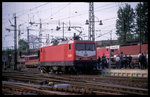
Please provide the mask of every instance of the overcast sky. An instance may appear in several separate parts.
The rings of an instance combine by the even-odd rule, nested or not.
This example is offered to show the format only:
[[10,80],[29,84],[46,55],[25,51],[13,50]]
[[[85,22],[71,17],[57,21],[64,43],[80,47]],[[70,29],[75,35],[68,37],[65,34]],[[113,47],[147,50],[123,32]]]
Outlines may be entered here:
[[[13,14],[16,13],[17,19],[17,25],[22,24],[20,27],[22,33],[20,37],[22,39],[27,39],[27,27],[30,26],[31,29],[36,29],[36,31],[30,31],[30,34],[38,36],[39,32],[39,25],[35,26],[33,26],[29,25],[29,24],[30,20],[31,22],[40,23],[40,18],[42,23],[42,34],[43,38],[48,34],[50,35],[50,39],[53,37],[62,37],[63,33],[61,28],[60,31],[56,31],[56,26],[60,25],[62,28],[62,24],[64,21],[66,27],[70,26],[69,25],[69,20],[71,26],[75,26],[82,27],[82,29],[77,29],[82,31],[82,38],[86,40],[89,38],[87,37],[83,37],[84,36],[88,36],[88,25],[85,25],[85,21],[89,18],[89,3],[85,2],[2,2],[2,45],[3,49],[9,47],[9,48],[14,46],[14,31],[7,32],[6,28],[8,28],[12,30],[15,29],[10,25],[15,23],[14,22]],[[96,41],[102,40],[106,40],[110,39],[110,33],[112,30],[112,39],[117,39],[115,26],[117,17],[117,13],[119,6],[124,6],[125,4],[126,3],[130,4],[132,8],[136,8],[135,7],[138,3],[139,2],[94,2],[94,7],[95,21],[97,21],[102,20],[103,24],[104,25],[99,25],[99,22],[95,22],[95,33]],[[72,31],[67,31],[67,28],[65,28],[65,37],[72,37],[74,33],[79,34],[79,32],[73,29],[70,30]],[[45,42],[45,38],[41,41]],[[97,37],[100,36],[102,37]]]

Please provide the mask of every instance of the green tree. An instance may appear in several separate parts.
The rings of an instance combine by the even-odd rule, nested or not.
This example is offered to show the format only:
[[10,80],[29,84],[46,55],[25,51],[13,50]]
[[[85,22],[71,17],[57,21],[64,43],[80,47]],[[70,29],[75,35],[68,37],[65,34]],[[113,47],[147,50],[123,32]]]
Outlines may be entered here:
[[123,7],[119,7],[117,14],[118,14],[118,19],[116,21],[116,34],[118,35],[118,39],[120,42],[121,43],[125,43],[129,41],[133,41],[134,37],[133,39],[134,35],[134,30],[135,26],[134,23],[135,19],[134,21],[135,14],[133,14],[133,8],[130,8],[132,7],[128,4],[126,4],[125,7],[121,8]]
[[148,2],[142,2],[138,4],[137,5],[135,9],[137,11],[135,12],[136,16],[135,19],[136,17],[136,37],[138,41],[138,38],[140,42],[140,31],[141,33],[141,42],[144,43],[142,42],[148,43]]
[[20,41],[19,39],[19,50],[24,50],[29,49],[29,45],[28,44],[25,40],[21,39]]

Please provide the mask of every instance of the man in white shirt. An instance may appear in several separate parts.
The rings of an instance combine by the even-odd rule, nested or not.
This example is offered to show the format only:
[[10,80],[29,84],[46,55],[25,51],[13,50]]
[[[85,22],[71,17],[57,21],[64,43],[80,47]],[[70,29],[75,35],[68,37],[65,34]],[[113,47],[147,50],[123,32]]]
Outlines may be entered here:
[[116,58],[116,69],[120,69],[120,59],[119,54]]
[[139,52],[138,57],[139,58],[141,54],[141,52]]
[[148,52],[146,55],[147,67],[148,69]]

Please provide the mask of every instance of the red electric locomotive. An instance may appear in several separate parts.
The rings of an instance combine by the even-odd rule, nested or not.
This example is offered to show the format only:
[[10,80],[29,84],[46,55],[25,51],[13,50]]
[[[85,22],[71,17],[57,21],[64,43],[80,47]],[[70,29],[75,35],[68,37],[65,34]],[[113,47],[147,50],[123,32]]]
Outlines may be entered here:
[[85,41],[69,40],[70,41],[65,41],[56,45],[48,46],[44,46],[40,48],[40,64],[42,68],[43,66],[42,70],[46,69],[46,70],[55,72],[57,71],[68,72],[85,73],[89,73],[93,71],[96,66],[96,59],[97,55],[96,48],[96,42],[92,41]]

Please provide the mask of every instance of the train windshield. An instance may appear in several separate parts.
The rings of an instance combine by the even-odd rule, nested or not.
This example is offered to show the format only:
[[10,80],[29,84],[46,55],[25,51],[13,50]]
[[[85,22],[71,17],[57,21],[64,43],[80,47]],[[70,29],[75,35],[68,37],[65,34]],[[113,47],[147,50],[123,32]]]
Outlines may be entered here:
[[94,44],[86,43],[79,43],[77,44],[76,45],[76,50],[78,51],[85,50],[90,51],[94,51],[95,49],[95,45]]

